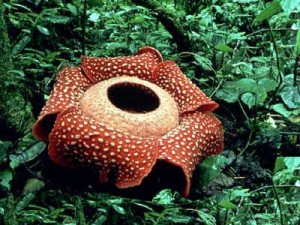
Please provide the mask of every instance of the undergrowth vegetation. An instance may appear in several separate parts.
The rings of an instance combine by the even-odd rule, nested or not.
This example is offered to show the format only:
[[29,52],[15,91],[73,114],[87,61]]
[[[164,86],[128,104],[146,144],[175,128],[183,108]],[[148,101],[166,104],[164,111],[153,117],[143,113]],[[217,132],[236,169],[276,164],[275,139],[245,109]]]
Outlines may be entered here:
[[[158,1],[154,0],[107,0],[55,0],[51,1],[35,0],[0,0],[0,9],[3,13],[0,19],[1,104],[0,111],[0,224],[10,225],[23,224],[187,224],[223,225],[227,224],[268,225],[300,225],[300,156],[300,115],[300,0],[213,0],[209,1],[173,0]],[[71,183],[60,184],[61,180],[55,179],[57,171],[49,161],[46,144],[35,140],[31,133],[31,127],[50,93],[57,72],[62,66],[79,64],[82,53],[89,56],[117,56],[134,54],[141,46],[152,46],[158,49],[166,60],[175,60],[187,76],[221,106],[214,112],[224,125],[225,139],[225,149],[221,155],[208,158],[198,165],[194,175],[190,199],[183,198],[175,191],[164,189],[149,199],[122,197],[117,194],[96,191],[89,182],[78,188]]]

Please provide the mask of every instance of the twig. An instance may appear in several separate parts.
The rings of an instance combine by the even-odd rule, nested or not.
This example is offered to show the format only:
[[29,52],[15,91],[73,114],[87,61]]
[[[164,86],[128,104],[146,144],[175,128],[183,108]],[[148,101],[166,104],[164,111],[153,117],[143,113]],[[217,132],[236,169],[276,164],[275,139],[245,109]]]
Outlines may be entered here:
[[245,109],[244,111],[244,108],[241,103],[239,99],[238,102],[244,116],[245,116],[246,120],[249,120],[248,114],[247,116]]
[[217,87],[215,89],[210,95],[209,97],[212,98],[215,94],[221,87],[224,82],[224,79],[222,79],[219,83]]
[[[259,33],[263,33],[267,31],[269,31],[269,29],[261,29],[259,30],[258,30],[246,35],[247,36],[251,36],[255,35]],[[272,29],[273,33],[275,31],[295,31],[290,28],[278,28],[276,29]]]
[[[261,191],[265,189],[268,189],[273,188],[273,185],[266,185],[266,186],[259,188],[250,192],[251,193],[253,193]],[[276,188],[299,188],[300,190],[300,186],[292,185],[277,185]]]
[[87,9],[87,0],[84,0],[84,3],[82,16],[81,20],[82,30],[82,44],[81,42],[82,46],[81,46],[82,48],[82,55],[85,55],[85,37],[86,25]]
[[284,219],[283,217],[281,204],[277,190],[276,186],[271,176],[270,176],[272,183],[272,187],[273,187],[276,199],[279,210],[281,225],[284,225]]
[[248,148],[251,144],[251,140],[253,135],[253,131],[251,129],[251,133],[250,131],[249,137],[245,146],[241,152],[237,155],[236,159],[238,159]]
[[268,24],[268,28],[271,36],[271,41],[272,41],[275,53],[277,69],[278,69],[278,73],[279,83],[276,90],[275,89],[275,94],[276,96],[277,92],[281,85],[283,81],[283,76],[281,72],[281,68],[280,61],[279,57],[278,50],[274,35],[272,28],[270,25],[269,21],[267,24]]
[[300,55],[298,55],[295,60],[295,63],[293,71],[294,77],[294,87],[296,87],[297,83],[297,78],[299,74],[298,73],[298,68],[300,71]]

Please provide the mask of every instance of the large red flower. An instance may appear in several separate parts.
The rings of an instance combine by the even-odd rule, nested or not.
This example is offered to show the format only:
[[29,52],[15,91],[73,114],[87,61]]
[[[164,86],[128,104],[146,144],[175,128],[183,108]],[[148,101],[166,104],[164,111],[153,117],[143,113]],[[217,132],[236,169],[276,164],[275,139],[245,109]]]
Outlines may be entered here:
[[188,197],[192,173],[196,165],[206,156],[219,153],[223,147],[223,135],[221,123],[210,113],[219,105],[209,98],[186,77],[175,63],[170,61],[163,62],[162,56],[156,49],[149,47],[144,47],[137,52],[135,56],[125,57],[105,58],[83,57],[82,64],[78,67],[62,69],[59,73],[53,90],[48,101],[33,128],[33,132],[36,137],[49,143],[48,151],[51,159],[57,164],[69,167],[74,167],[78,165],[91,165],[99,168],[100,182],[104,183],[108,181],[108,173],[113,169],[116,178],[115,185],[120,188],[132,187],[141,184],[142,180],[150,173],[157,160],[163,161],[180,168],[186,177],[186,186],[183,195]]

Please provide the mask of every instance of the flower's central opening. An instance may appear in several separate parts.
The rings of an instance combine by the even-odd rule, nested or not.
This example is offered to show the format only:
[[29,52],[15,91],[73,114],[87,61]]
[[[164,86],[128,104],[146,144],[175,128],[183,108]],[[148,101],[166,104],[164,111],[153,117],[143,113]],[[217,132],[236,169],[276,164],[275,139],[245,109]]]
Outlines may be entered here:
[[108,97],[112,104],[118,108],[125,111],[132,113],[145,113],[150,112],[158,108],[160,104],[159,98],[154,91],[147,87],[143,85],[135,83],[127,82],[123,82],[121,83],[117,83],[113,85],[108,88]]
[[179,114],[176,102],[169,93],[154,84],[136,77],[121,76],[112,78],[99,82],[88,89],[83,95],[80,101],[80,107],[84,113],[97,121],[106,125],[107,127],[114,128],[138,137],[160,137],[179,125]]

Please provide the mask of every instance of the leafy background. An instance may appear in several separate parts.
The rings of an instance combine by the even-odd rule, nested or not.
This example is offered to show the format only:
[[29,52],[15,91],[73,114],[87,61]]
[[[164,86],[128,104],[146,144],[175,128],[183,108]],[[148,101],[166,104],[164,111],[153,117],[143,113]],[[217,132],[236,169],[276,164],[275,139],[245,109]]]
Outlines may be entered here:
[[[21,224],[199,224],[211,225],[228,224],[282,224],[300,224],[300,156],[300,126],[300,18],[300,0],[212,0],[208,1],[174,0],[157,1],[153,0],[115,0],[109,1],[91,0],[87,1],[73,0],[0,0],[0,49],[1,75],[0,86],[2,93],[0,97],[0,224],[10,225]],[[158,49],[166,59],[176,61],[193,82],[221,105],[216,112],[217,117],[223,122],[225,134],[225,149],[221,155],[208,158],[198,165],[194,175],[191,197],[185,200],[175,190],[163,189],[153,197],[143,198],[132,198],[107,191],[98,191],[88,182],[79,187],[71,181],[61,184],[62,180],[56,179],[59,173],[47,157],[47,144],[35,140],[31,133],[31,127],[50,93],[56,73],[63,65],[78,65],[82,53],[91,56],[109,56],[130,55],[146,44]]]

